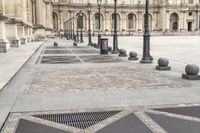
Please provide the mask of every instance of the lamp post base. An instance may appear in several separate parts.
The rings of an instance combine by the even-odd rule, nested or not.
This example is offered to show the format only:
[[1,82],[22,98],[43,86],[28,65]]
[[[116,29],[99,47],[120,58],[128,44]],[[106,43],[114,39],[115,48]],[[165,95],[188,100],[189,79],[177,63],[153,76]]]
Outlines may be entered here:
[[153,63],[151,57],[143,57],[141,61],[139,62],[141,63],[148,64]]

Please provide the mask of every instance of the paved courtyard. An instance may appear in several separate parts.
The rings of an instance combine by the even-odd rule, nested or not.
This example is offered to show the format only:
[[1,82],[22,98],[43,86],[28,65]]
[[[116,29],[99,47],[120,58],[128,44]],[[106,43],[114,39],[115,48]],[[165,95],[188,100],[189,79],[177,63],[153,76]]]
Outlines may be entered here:
[[[200,81],[189,81],[181,78],[185,65],[189,63],[200,65],[200,59],[199,44],[200,38],[197,36],[185,37],[152,37],[151,44],[151,52],[154,57],[154,64],[140,64],[139,61],[128,61],[128,58],[121,58],[116,55],[110,55],[100,56],[98,49],[92,48],[87,46],[87,37],[84,44],[79,44],[77,48],[72,46],[73,42],[65,39],[59,39],[49,40],[43,44],[10,82],[0,93],[0,115],[2,130],[3,133],[23,132],[15,128],[18,122],[18,126],[26,120],[30,122],[30,128],[34,126],[33,122],[54,127],[57,133],[66,132],[85,132],[91,133],[95,132],[104,133],[117,132],[117,127],[122,127],[121,132],[126,133],[125,129],[122,123],[126,123],[135,122],[135,132],[188,132],[189,129],[194,129],[194,133],[200,130],[200,115],[194,116],[190,114],[191,110],[200,111],[199,103],[200,99]],[[52,114],[82,112],[111,111],[114,110],[119,110],[121,111],[108,117],[108,119],[103,119],[87,128],[81,129],[66,123],[67,126],[50,121],[39,118],[31,117],[36,114]],[[137,52],[141,60],[142,46],[142,37],[119,37],[119,48],[125,48],[128,52],[132,50]],[[157,57],[166,57],[170,59],[171,71],[159,71],[155,70]],[[158,108],[170,108],[173,107],[186,107],[186,114],[163,110],[155,110]],[[166,123],[180,123],[179,128],[168,128],[173,126]],[[130,125],[126,125],[127,133],[132,130]],[[53,47],[53,41],[58,42],[59,47]],[[184,130],[185,124],[191,126],[188,130]],[[108,38],[111,45],[113,39]],[[96,42],[96,38],[92,41]],[[7,119],[7,123],[3,122]],[[167,119],[167,121],[162,120]]]

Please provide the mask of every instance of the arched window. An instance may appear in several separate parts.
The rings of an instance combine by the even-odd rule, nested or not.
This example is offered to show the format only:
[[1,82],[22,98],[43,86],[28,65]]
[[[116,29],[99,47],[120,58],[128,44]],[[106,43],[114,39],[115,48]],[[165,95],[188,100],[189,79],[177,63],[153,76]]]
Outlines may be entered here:
[[128,29],[133,29],[133,14],[129,14],[128,17]]
[[58,30],[58,17],[56,13],[53,13],[53,29]]
[[[121,30],[120,29],[120,17],[118,13],[117,15],[117,31]],[[114,12],[111,16],[112,23],[111,27],[113,31],[114,30],[114,26],[115,18]]]
[[95,29],[98,30],[99,28],[99,13],[96,13],[95,16]]
[[179,26],[178,24],[178,20],[179,18],[177,13],[172,13],[170,16],[170,30],[173,31],[177,31]]
[[[99,13],[95,13],[94,18],[94,26],[95,30],[99,30]],[[103,30],[103,16],[104,15],[100,14],[100,29]]]

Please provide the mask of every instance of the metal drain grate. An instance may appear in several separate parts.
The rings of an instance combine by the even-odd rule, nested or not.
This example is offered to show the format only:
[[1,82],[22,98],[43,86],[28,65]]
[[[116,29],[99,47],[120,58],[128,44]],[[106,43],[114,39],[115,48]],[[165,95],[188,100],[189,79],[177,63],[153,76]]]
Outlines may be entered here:
[[80,56],[80,57],[84,62],[97,63],[114,63],[121,62],[123,61],[119,59],[108,55],[91,55],[87,56]]
[[65,64],[76,63],[80,63],[81,61],[75,56],[43,56],[41,60],[41,64]]
[[99,51],[93,50],[72,50],[73,53],[78,54],[94,54],[99,53]]
[[66,125],[71,126],[76,128],[85,129],[98,123],[122,111],[117,110],[119,111],[114,111],[96,112],[91,112],[75,113],[57,114],[49,114],[33,115],[33,117],[34,117],[50,121]]
[[44,54],[70,54],[72,52],[69,50],[44,50]]
[[66,49],[68,47],[62,46],[56,46],[58,47],[51,46],[47,46],[46,49]]

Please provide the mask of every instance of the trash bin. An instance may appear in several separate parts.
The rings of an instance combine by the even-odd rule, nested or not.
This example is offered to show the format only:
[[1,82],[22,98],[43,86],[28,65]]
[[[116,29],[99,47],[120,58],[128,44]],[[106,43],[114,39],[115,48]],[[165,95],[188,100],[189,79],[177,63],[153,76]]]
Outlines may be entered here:
[[108,54],[108,38],[101,38],[100,43],[100,54]]

